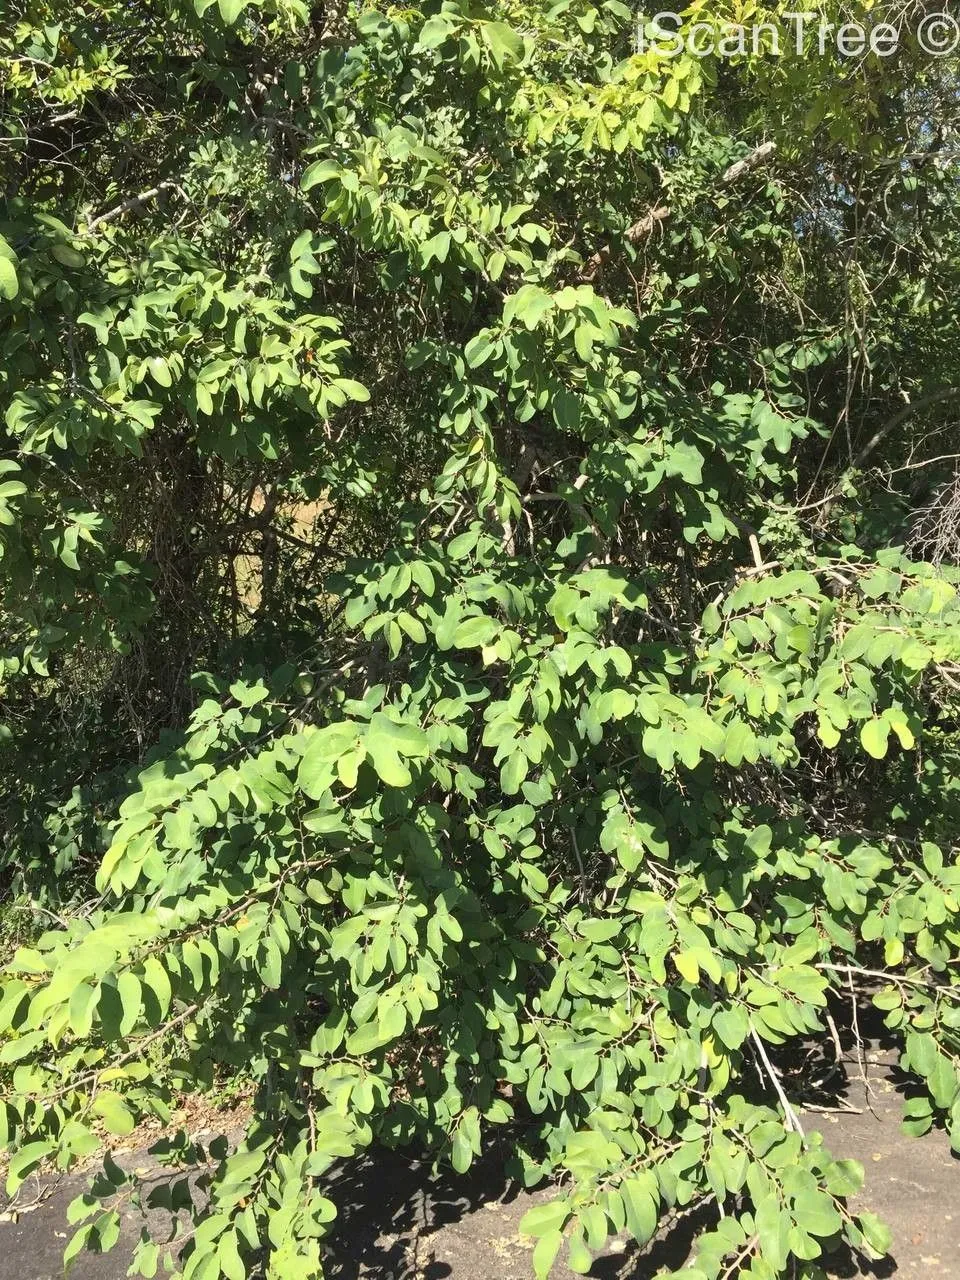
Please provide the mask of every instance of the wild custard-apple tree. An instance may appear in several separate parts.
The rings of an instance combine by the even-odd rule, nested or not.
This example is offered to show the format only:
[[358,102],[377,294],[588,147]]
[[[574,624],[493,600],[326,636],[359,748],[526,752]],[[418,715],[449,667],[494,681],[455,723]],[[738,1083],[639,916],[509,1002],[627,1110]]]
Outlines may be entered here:
[[[411,1146],[462,1172],[496,1139],[521,1183],[555,1188],[522,1222],[540,1278],[560,1259],[581,1273],[615,1233],[645,1244],[677,1209],[708,1214],[684,1280],[817,1278],[838,1242],[875,1257],[889,1245],[884,1225],[847,1205],[864,1171],[825,1146],[788,1064],[855,1002],[880,1008],[909,1073],[908,1131],[943,1126],[960,1151],[959,571],[957,64],[925,56],[903,11],[897,52],[844,60],[830,47],[700,57],[669,50],[622,0],[428,0],[417,6],[242,0],[10,0],[0,32],[0,444],[0,869],[18,914],[0,990],[0,1129],[12,1195],[35,1169],[68,1169],[151,1116],[166,1123],[182,1096],[239,1073],[254,1083],[252,1117],[240,1145],[166,1133],[155,1153],[181,1175],[148,1191],[111,1159],[71,1210],[69,1257],[116,1243],[122,1211],[168,1208],[170,1236],[143,1231],[132,1274],[200,1280],[318,1279],[337,1214],[328,1172],[376,1145]],[[695,0],[684,22],[777,21],[778,11]],[[872,6],[824,6],[823,20],[874,22]]]

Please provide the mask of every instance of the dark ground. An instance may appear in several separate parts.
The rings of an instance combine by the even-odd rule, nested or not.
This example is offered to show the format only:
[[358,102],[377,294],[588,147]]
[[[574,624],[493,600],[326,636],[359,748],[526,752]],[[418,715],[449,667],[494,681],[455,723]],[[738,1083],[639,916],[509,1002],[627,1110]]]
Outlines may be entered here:
[[[341,1207],[339,1227],[327,1265],[328,1280],[531,1280],[530,1242],[521,1241],[516,1226],[527,1208],[550,1193],[523,1193],[507,1186],[494,1158],[462,1177],[431,1179],[430,1166],[384,1152],[342,1174],[334,1196]],[[869,1096],[860,1077],[859,1055],[849,1052],[845,1059],[849,1079],[843,1104],[857,1111],[804,1112],[804,1127],[822,1130],[833,1153],[858,1159],[866,1168],[867,1185],[855,1207],[874,1210],[894,1232],[892,1256],[880,1264],[860,1266],[851,1254],[829,1260],[828,1272],[838,1280],[867,1276],[903,1280],[960,1280],[960,1161],[953,1159],[943,1133],[932,1133],[919,1140],[904,1137],[899,1128],[902,1099],[897,1087],[896,1055],[874,1042],[865,1048]],[[68,1178],[57,1188],[23,1187],[19,1213],[0,1212],[0,1280],[55,1280],[62,1275],[61,1254],[71,1231],[65,1220],[66,1205],[86,1184],[85,1176]],[[682,1222],[642,1255],[616,1241],[589,1273],[598,1280],[651,1280],[662,1270],[682,1266],[698,1223],[692,1218]],[[120,1243],[104,1258],[81,1254],[71,1272],[71,1280],[123,1280],[138,1227],[129,1222]],[[146,1159],[133,1152],[116,1157],[135,1166]],[[555,1280],[571,1280],[572,1273],[558,1265]]]

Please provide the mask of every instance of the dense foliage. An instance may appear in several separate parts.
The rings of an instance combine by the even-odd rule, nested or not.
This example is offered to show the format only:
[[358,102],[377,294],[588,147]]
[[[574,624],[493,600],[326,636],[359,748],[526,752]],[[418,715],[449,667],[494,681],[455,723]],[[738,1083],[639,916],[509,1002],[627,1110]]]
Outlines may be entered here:
[[[145,1231],[134,1264],[148,1278],[163,1264],[189,1280],[318,1277],[334,1212],[326,1171],[374,1143],[420,1145],[463,1172],[498,1133],[525,1185],[553,1180],[557,1196],[524,1219],[540,1277],[559,1255],[581,1273],[615,1232],[646,1243],[673,1208],[713,1207],[685,1280],[823,1276],[820,1259],[841,1237],[869,1256],[888,1247],[883,1224],[846,1206],[863,1173],[809,1130],[783,1064],[853,1003],[874,1000],[902,1047],[909,1131],[944,1125],[960,1151],[960,865],[957,860],[960,640],[955,403],[960,402],[956,61],[928,59],[908,34],[891,58],[802,54],[704,59],[638,47],[635,13],[620,0],[444,0],[413,7],[244,0],[13,1],[0,28],[0,471],[0,869],[11,906],[35,922],[0,987],[0,1141],[10,1149],[8,1192],[47,1160],[62,1169],[232,1071],[253,1074],[254,1117],[239,1149],[166,1137],[157,1152],[186,1176],[149,1200],[193,1215],[168,1246]],[[72,1215],[70,1254],[113,1245],[137,1180],[110,1161]],[[697,0],[690,21],[772,16]],[[190,1168],[210,1195],[192,1207]]]

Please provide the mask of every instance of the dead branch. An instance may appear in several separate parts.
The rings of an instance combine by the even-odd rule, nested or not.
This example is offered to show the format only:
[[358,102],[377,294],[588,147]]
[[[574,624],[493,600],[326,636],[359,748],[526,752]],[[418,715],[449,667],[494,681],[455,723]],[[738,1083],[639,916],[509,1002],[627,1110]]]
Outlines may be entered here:
[[761,164],[775,154],[777,148],[775,142],[769,141],[759,146],[745,157],[729,166],[724,172],[721,178],[722,185],[728,185],[734,182],[745,173]]
[[178,184],[171,180],[165,180],[153,187],[125,200],[120,204],[96,217],[87,225],[86,234],[91,234],[99,227],[116,219],[128,212],[139,208],[165,191],[176,188]]
[[[651,234],[657,224],[669,217],[671,210],[669,205],[658,205],[647,212],[644,216],[628,227],[625,233],[625,239],[628,243],[637,244]],[[592,283],[600,269],[609,258],[614,247],[608,243],[599,250],[587,261],[579,277],[582,283]]]

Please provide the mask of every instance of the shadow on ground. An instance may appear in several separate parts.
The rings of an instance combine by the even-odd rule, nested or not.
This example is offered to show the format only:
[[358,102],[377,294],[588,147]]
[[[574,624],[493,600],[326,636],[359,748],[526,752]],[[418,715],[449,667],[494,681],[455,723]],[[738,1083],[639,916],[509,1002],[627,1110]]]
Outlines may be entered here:
[[[851,1207],[858,1211],[871,1210],[891,1225],[894,1237],[891,1258],[870,1265],[847,1250],[824,1261],[832,1280],[920,1280],[960,1280],[960,1163],[952,1155],[945,1135],[936,1131],[917,1141],[901,1135],[900,1118],[906,1078],[896,1068],[896,1054],[875,1024],[858,1027],[859,1037],[838,1022],[838,1046],[831,1065],[801,1059],[785,1068],[785,1080],[793,1098],[808,1097],[809,1104],[801,1113],[806,1130],[820,1129],[833,1153],[858,1159],[866,1169],[866,1187]],[[465,1176],[433,1173],[431,1164],[401,1153],[378,1150],[340,1170],[330,1191],[341,1210],[336,1234],[331,1238],[326,1267],[329,1280],[531,1280],[531,1242],[521,1238],[517,1227],[525,1211],[552,1193],[523,1191],[505,1177],[505,1152],[492,1151]],[[70,1177],[55,1187],[28,1186],[20,1198],[25,1210],[0,1224],[0,1280],[60,1280],[62,1250],[72,1229],[66,1225],[66,1206],[87,1185],[84,1177]],[[590,1274],[596,1280],[647,1280],[684,1266],[697,1233],[714,1220],[710,1211],[679,1217],[653,1246],[641,1252],[617,1240],[596,1260]],[[140,1226],[139,1218],[128,1220],[118,1246],[105,1257],[80,1256],[71,1272],[71,1280],[123,1280]],[[831,1095],[804,1088],[804,1073],[815,1082],[831,1069],[844,1089]],[[574,1280],[561,1263],[553,1273],[553,1280]],[[130,1151],[124,1159],[135,1167],[144,1155]]]
[[[792,1097],[811,1099],[802,1116],[807,1131],[820,1130],[834,1154],[860,1160],[866,1171],[866,1186],[852,1205],[855,1211],[873,1211],[893,1230],[892,1256],[871,1264],[846,1247],[823,1262],[832,1280],[913,1280],[960,1280],[960,1168],[943,1133],[934,1132],[917,1141],[899,1130],[903,1096],[917,1087],[897,1069],[897,1052],[865,992],[857,992],[858,1021],[852,1023],[842,1007],[835,1010],[836,1046],[826,1061],[800,1060],[784,1066]],[[431,1175],[431,1166],[397,1153],[381,1152],[343,1173],[335,1192],[341,1211],[340,1227],[330,1245],[329,1280],[528,1280],[532,1273],[530,1245],[519,1236],[518,1223],[531,1205],[549,1197],[550,1191],[527,1193],[510,1184],[503,1172],[503,1159],[492,1152],[465,1177]],[[641,1252],[616,1240],[589,1272],[597,1280],[646,1280],[684,1266],[697,1233],[715,1220],[708,1211],[679,1218],[653,1246]],[[552,1274],[558,1280],[573,1280],[562,1264]]]
[[[528,1280],[532,1274],[530,1243],[519,1239],[519,1219],[534,1204],[550,1198],[550,1190],[528,1193],[504,1177],[503,1158],[492,1152],[474,1165],[466,1176],[432,1174],[430,1162],[413,1160],[401,1153],[378,1150],[340,1174],[330,1191],[340,1207],[339,1225],[326,1263],[328,1280],[506,1280]],[[708,1213],[692,1213],[680,1218],[643,1256],[643,1276],[681,1267],[687,1258],[696,1234],[712,1219]],[[615,1240],[607,1253],[598,1257],[589,1275],[602,1280],[635,1274],[636,1251]],[[559,1264],[550,1275],[560,1280],[573,1275]]]

